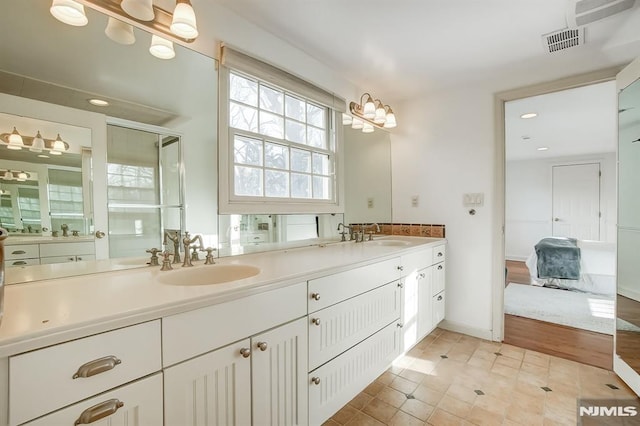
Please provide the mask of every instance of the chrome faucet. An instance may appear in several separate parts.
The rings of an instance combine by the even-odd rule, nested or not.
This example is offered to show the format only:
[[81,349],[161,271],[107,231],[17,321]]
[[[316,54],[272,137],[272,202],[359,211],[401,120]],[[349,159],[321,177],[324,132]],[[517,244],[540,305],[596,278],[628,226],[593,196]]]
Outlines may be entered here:
[[[176,230],[173,234],[169,231],[165,230],[164,235],[163,241],[163,245],[167,245],[167,238],[173,242],[174,246],[173,259],[172,263],[176,264],[181,262],[180,253],[179,251],[180,247],[180,233]],[[188,257],[188,251],[186,255]]]
[[[381,232],[379,224],[375,223],[373,223],[366,226],[370,229],[373,227],[375,227],[376,233],[380,233]],[[372,241],[373,239],[373,234],[370,230],[370,232],[368,232],[368,241]],[[364,240],[364,236],[363,234],[363,238]]]
[[4,229],[0,227],[0,323],[1,323],[3,315],[4,294],[5,276],[5,264],[4,241],[8,237],[8,232]]
[[184,267],[189,267],[193,266],[192,262],[192,258],[190,258],[189,253],[191,244],[195,243],[197,240],[199,243],[199,248],[204,251],[203,241],[201,235],[196,235],[192,238],[190,238],[190,233],[185,231],[184,237],[182,240],[184,248],[185,257],[184,261],[182,265]]

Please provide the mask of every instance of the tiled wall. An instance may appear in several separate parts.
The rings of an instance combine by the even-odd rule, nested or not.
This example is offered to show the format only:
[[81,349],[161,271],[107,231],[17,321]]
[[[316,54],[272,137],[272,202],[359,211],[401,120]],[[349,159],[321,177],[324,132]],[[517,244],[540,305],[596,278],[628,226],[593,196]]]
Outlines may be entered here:
[[[405,224],[383,223],[379,224],[381,230],[380,234],[387,235],[396,235],[415,236],[428,237],[445,238],[445,225],[439,224]],[[353,223],[351,225],[354,231],[359,231],[363,226],[368,231],[371,224]]]

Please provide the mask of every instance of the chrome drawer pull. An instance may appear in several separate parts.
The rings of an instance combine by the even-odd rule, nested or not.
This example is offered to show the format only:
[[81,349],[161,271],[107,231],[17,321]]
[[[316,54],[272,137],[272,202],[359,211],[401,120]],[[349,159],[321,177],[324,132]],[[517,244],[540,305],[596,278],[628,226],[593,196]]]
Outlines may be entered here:
[[111,415],[115,413],[118,409],[124,406],[124,403],[116,399],[111,399],[104,402],[100,403],[88,408],[82,412],[79,418],[75,421],[74,425],[89,424]]
[[256,346],[262,351],[266,351],[268,347],[268,344],[265,342],[258,342]]
[[320,294],[318,293],[312,293],[311,296],[311,298],[317,301],[321,300],[320,299]]
[[313,377],[312,379],[311,377],[311,382],[316,385],[319,385],[321,383],[321,379],[318,377]]
[[397,266],[397,270],[402,271],[404,270],[404,267],[402,266]]
[[438,252],[437,257],[442,257],[443,255],[443,253],[442,252]]
[[73,375],[72,379],[83,378],[87,378],[110,370],[121,364],[121,360],[112,355],[90,361],[79,367],[78,371]]
[[442,265],[439,265],[437,269],[440,270],[444,269],[443,268]]
[[443,298],[441,294],[439,297],[438,295],[437,301],[441,301]]
[[26,254],[26,251],[22,250],[16,250],[11,253],[13,254],[17,254],[15,255],[22,254]]
[[241,348],[239,352],[240,354],[243,358],[247,358],[250,357],[251,353],[251,350],[248,348]]

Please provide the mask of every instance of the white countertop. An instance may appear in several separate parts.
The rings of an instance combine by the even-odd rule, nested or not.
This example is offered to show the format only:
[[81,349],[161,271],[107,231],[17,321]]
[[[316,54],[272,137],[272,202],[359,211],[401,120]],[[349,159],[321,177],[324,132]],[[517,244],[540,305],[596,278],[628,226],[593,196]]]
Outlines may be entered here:
[[[281,287],[389,258],[430,245],[440,245],[447,240],[435,238],[390,236],[385,239],[408,241],[407,246],[390,246],[367,242],[363,243],[346,242],[215,259],[218,265],[245,264],[260,268],[260,273],[252,277],[225,283],[197,286],[164,284],[157,281],[158,274],[180,273],[181,265],[175,265],[176,271],[163,273],[159,267],[147,267],[11,285],[5,286],[4,316],[0,324],[0,357],[7,356],[77,338],[214,304]],[[204,265],[201,260],[194,268],[205,268],[215,274],[216,265]]]

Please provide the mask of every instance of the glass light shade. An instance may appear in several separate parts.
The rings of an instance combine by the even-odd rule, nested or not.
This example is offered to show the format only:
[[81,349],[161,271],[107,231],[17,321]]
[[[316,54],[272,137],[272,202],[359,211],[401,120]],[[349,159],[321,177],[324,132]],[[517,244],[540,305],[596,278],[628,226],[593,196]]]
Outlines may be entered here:
[[59,134],[58,134],[56,139],[53,143],[52,148],[50,151],[50,154],[57,155],[61,155],[63,151],[67,150],[66,149],[65,145],[61,138]]
[[386,115],[386,119],[383,126],[385,128],[395,128],[397,124],[396,121],[395,114],[390,109],[389,111]]
[[155,15],[153,8],[152,0],[122,0],[120,5],[123,11],[124,11],[130,16],[136,19],[143,21],[150,21],[154,19]]
[[363,124],[362,132],[365,133],[370,133],[374,132],[374,128],[372,124],[365,122]]
[[156,35],[152,35],[151,44],[149,51],[152,55],[160,59],[171,59],[175,57],[175,53],[172,42]]
[[342,113],[342,121],[343,125],[351,125],[353,120],[353,119],[350,115]]
[[375,123],[380,124],[384,123],[386,119],[386,112],[384,107],[381,103],[375,110],[375,116],[373,120]]
[[19,172],[16,180],[22,182],[27,180],[28,176],[26,172],[20,171],[22,172]]
[[135,37],[132,26],[117,19],[109,17],[107,25],[105,29],[105,33],[109,38],[117,43],[124,45],[130,45],[135,43]]
[[363,107],[362,116],[365,118],[369,119],[373,119],[375,116],[376,109],[375,104],[371,96],[368,96],[367,100],[364,105]]
[[4,172],[3,177],[4,180],[11,181],[13,180],[13,173],[10,171],[8,170]]
[[365,123],[361,120],[355,117],[354,117],[352,121],[352,126],[351,124],[352,129],[354,129],[358,130],[363,128],[364,124]]
[[84,10],[84,6],[76,1],[72,0],[53,0],[52,5],[50,8],[50,12],[55,18],[64,23],[73,26],[83,26],[87,25],[88,21]]
[[32,141],[31,147],[28,149],[32,152],[34,152],[38,153],[42,152],[45,147],[45,143],[41,135],[40,131],[38,131],[36,136],[35,137]]
[[195,13],[189,1],[187,0],[178,0],[178,2],[173,13],[173,19],[170,28],[171,32],[180,37],[188,39],[195,39],[198,35]]
[[9,135],[8,140],[8,144],[7,148],[9,149],[16,150],[21,150],[24,145],[23,140],[21,136],[18,132],[14,126],[12,133]]

